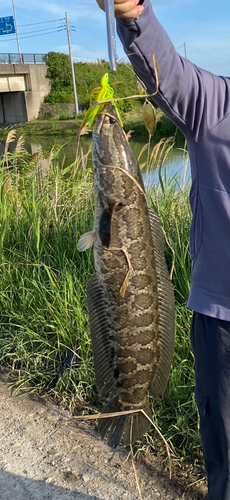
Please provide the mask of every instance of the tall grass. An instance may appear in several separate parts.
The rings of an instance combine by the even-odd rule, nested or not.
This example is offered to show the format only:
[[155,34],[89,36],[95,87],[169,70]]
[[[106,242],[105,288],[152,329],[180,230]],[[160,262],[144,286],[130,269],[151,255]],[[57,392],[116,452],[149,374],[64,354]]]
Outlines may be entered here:
[[[92,177],[90,167],[82,171],[80,158],[66,169],[59,163],[59,149],[55,148],[50,154],[47,175],[39,176],[39,162],[43,153],[34,157],[25,152],[22,141],[13,153],[9,153],[8,144],[5,153],[0,160],[0,362],[10,368],[16,377],[16,386],[20,387],[29,382],[31,388],[48,391],[66,406],[87,408],[88,412],[100,406],[95,383],[86,304],[86,284],[93,271],[92,251],[79,254],[75,248],[80,235],[93,228],[93,210]],[[148,189],[149,204],[159,213],[175,256],[175,267],[173,277],[176,297],[177,323],[175,353],[168,389],[162,400],[151,400],[154,420],[176,451],[177,455],[183,458],[200,447],[197,425],[197,413],[193,396],[194,376],[193,359],[189,338],[191,314],[185,307],[189,291],[190,263],[188,249],[189,229],[191,220],[188,198],[189,187],[179,180],[178,175],[169,177],[164,168],[165,159],[170,143],[164,141],[153,151],[149,161],[158,165],[158,182]],[[150,432],[142,441],[150,447],[159,448],[160,442],[154,432]],[[173,257],[170,247],[165,245],[169,267],[172,265]],[[65,364],[66,357],[73,361]],[[87,168],[87,156],[85,162]]]
[[5,363],[13,368],[18,377],[18,386],[29,381],[34,387],[48,388],[52,385],[68,353],[74,353],[78,370],[68,370],[68,377],[64,376],[65,382],[60,381],[55,391],[73,394],[77,404],[78,398],[93,401],[95,391],[92,360],[86,311],[85,290],[86,283],[93,271],[91,253],[80,256],[76,249],[78,237],[86,228],[91,229],[93,217],[92,194],[92,181],[90,172],[83,174],[78,165],[74,164],[65,169],[59,168],[58,151],[52,153],[48,173],[43,179],[38,174],[38,158],[29,157],[25,152],[20,152],[20,159],[16,151],[12,154],[7,152],[1,160],[0,169],[0,191],[1,195],[0,214],[0,326],[1,330],[0,347],[1,363]]
[[[152,400],[152,410],[155,423],[160,427],[161,431],[181,458],[185,458],[193,454],[200,455],[200,437],[198,429],[198,416],[194,396],[194,360],[190,342],[190,329],[192,314],[186,307],[190,286],[190,273],[191,265],[189,251],[189,236],[191,221],[191,215],[189,201],[190,180],[187,169],[188,165],[188,155],[185,149],[183,153],[184,161],[180,171],[176,170],[172,164],[170,170],[166,167],[173,148],[173,139],[162,139],[152,150],[146,172],[147,196],[149,204],[159,215],[166,235],[165,251],[169,270],[173,267],[173,280],[176,303],[176,330],[174,358],[167,391],[164,397],[159,400]],[[154,432],[151,431],[146,439],[152,447],[159,446],[159,440]],[[141,164],[141,154],[139,159]]]

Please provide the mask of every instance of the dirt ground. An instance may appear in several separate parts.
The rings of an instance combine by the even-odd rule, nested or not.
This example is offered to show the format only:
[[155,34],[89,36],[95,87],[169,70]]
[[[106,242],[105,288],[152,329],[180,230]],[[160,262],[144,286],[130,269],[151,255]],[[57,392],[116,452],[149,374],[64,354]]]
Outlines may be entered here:
[[[45,399],[35,395],[28,395],[12,396],[6,373],[0,376],[0,500],[134,500],[141,500],[137,489],[134,471],[128,451],[121,448],[114,452],[103,442],[99,438],[96,432],[85,422],[76,421],[68,412],[61,409]],[[202,486],[198,489],[186,489],[186,482],[183,487],[175,476],[171,481],[157,458],[151,457],[151,461],[135,464],[143,500],[206,500],[206,487]]]

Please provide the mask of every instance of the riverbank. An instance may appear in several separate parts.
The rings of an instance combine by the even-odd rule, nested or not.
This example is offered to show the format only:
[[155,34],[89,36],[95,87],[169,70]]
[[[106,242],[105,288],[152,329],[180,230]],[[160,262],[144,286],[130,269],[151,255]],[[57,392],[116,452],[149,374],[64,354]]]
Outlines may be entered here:
[[[80,113],[77,117],[73,119],[64,120],[56,119],[43,120],[39,119],[28,122],[22,123],[0,128],[0,139],[4,140],[8,134],[9,130],[13,128],[17,131],[17,136],[23,135],[26,137],[36,136],[41,137],[53,136],[53,137],[62,135],[64,137],[76,136],[81,126],[84,117],[84,113]],[[141,106],[139,108],[131,111],[123,116],[124,130],[127,132],[132,130],[133,137],[142,137],[148,139],[148,134],[142,119]],[[171,121],[157,108],[156,113],[159,119],[154,136],[158,140],[163,137],[168,137],[177,134],[182,137],[181,133]]]
[[14,128],[17,132],[17,136],[24,135],[27,137],[36,136],[40,137],[55,136],[63,135],[64,136],[72,136],[77,134],[82,122],[83,116],[75,119],[61,120],[56,119],[42,120],[39,119],[28,122],[13,125],[5,127],[0,129],[0,139],[5,139],[10,129]]

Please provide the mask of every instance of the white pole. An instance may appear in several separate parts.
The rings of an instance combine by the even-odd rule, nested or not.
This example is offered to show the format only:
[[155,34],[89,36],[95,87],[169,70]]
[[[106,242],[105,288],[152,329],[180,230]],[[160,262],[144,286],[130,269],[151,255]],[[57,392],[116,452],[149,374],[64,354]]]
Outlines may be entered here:
[[187,60],[187,53],[186,48],[186,44],[184,41],[184,49],[185,57]]
[[18,34],[16,18],[16,14],[15,9],[14,0],[12,0],[13,11],[14,15],[14,20],[16,36],[18,49],[19,58],[19,62],[21,62],[21,54],[19,38]]
[[79,112],[78,105],[77,94],[75,77],[73,61],[72,54],[72,49],[71,44],[70,33],[68,17],[67,11],[65,14],[66,21],[67,35],[68,37],[69,53],[71,67],[72,79],[74,96],[75,108],[75,113],[77,116]]

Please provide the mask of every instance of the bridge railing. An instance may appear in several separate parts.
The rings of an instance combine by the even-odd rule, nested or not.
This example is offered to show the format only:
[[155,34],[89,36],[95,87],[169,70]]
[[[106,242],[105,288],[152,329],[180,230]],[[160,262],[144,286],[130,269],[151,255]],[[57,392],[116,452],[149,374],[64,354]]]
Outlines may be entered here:
[[20,64],[18,63],[27,64],[43,64],[44,62],[44,58],[46,54],[34,54],[26,53],[22,54],[14,53],[0,53],[0,64]]

